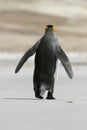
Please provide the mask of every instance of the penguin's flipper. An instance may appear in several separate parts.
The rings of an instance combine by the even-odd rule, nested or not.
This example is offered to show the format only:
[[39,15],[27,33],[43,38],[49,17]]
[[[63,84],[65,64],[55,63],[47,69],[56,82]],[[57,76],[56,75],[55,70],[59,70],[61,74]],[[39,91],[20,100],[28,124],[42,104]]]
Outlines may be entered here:
[[73,71],[69,60],[62,48],[59,46],[57,48],[57,56],[59,60],[60,60],[66,71],[69,77],[69,78],[73,78]]
[[27,59],[35,53],[39,45],[41,40],[40,40],[36,42],[37,43],[33,45],[24,55],[19,62],[15,70],[15,74],[16,73],[20,70],[23,65],[27,60]]

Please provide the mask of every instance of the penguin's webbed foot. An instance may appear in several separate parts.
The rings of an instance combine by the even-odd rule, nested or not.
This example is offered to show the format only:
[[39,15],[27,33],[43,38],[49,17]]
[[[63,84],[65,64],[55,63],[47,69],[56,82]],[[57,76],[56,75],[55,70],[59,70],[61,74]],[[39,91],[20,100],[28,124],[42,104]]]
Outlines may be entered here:
[[35,96],[36,98],[43,99],[43,97],[39,95],[40,96]]
[[34,97],[37,97],[35,98],[43,99],[43,97],[39,95]]
[[53,100],[56,98],[52,96],[54,95],[50,92],[48,92],[47,97],[46,99]]
[[36,98],[43,99],[43,98],[40,94],[35,92],[35,96]]
[[34,89],[36,99],[37,98],[42,99],[44,98],[40,95],[40,91],[36,89]]

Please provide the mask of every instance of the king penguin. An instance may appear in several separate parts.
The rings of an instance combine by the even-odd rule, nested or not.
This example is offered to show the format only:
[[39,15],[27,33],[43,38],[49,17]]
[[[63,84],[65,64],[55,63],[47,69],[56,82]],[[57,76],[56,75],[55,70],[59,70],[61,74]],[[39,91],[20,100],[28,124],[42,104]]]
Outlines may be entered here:
[[35,53],[35,65],[33,77],[33,83],[34,87],[35,97],[41,99],[43,98],[43,95],[47,89],[47,92],[48,90],[46,99],[55,99],[53,95],[54,89],[54,80],[55,82],[54,75],[56,70],[57,60],[60,60],[68,75],[72,80],[73,76],[73,73],[71,65],[69,59],[61,47],[58,41],[57,37],[55,33],[55,26],[53,25],[46,25],[45,30],[45,32],[42,38],[35,43],[23,56],[19,62],[16,68],[15,73],[16,73],[20,70],[23,65],[27,60],[27,59]]

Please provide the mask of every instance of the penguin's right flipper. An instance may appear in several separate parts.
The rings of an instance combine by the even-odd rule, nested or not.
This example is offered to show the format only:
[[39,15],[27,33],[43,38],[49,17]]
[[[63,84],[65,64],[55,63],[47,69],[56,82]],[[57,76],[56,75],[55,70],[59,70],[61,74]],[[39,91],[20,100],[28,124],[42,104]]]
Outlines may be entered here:
[[27,59],[35,53],[39,45],[41,40],[40,40],[36,42],[37,43],[33,45],[24,55],[19,62],[16,68],[15,73],[16,73],[20,70],[23,65],[27,60]]
[[63,50],[59,45],[57,48],[57,56],[59,60],[60,60],[66,71],[69,77],[69,78],[73,78],[73,71],[69,60],[67,56]]

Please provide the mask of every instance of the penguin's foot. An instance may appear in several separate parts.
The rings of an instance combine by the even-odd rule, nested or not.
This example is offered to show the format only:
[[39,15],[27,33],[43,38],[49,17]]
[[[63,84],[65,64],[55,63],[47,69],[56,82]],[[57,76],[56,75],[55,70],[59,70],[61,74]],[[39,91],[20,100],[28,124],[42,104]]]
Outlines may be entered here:
[[37,95],[35,92],[35,97],[40,99],[44,99],[43,98],[40,94],[37,93]]
[[40,94],[40,92],[35,89],[34,88],[35,96],[36,98],[43,99],[43,98]]
[[49,100],[51,99],[52,100],[56,99],[52,96],[54,95],[50,92],[49,91],[46,99],[50,99]]
[[55,100],[55,97],[48,97],[45,99],[51,100]]
[[35,98],[43,99],[43,97],[39,95],[34,97],[37,97]]

